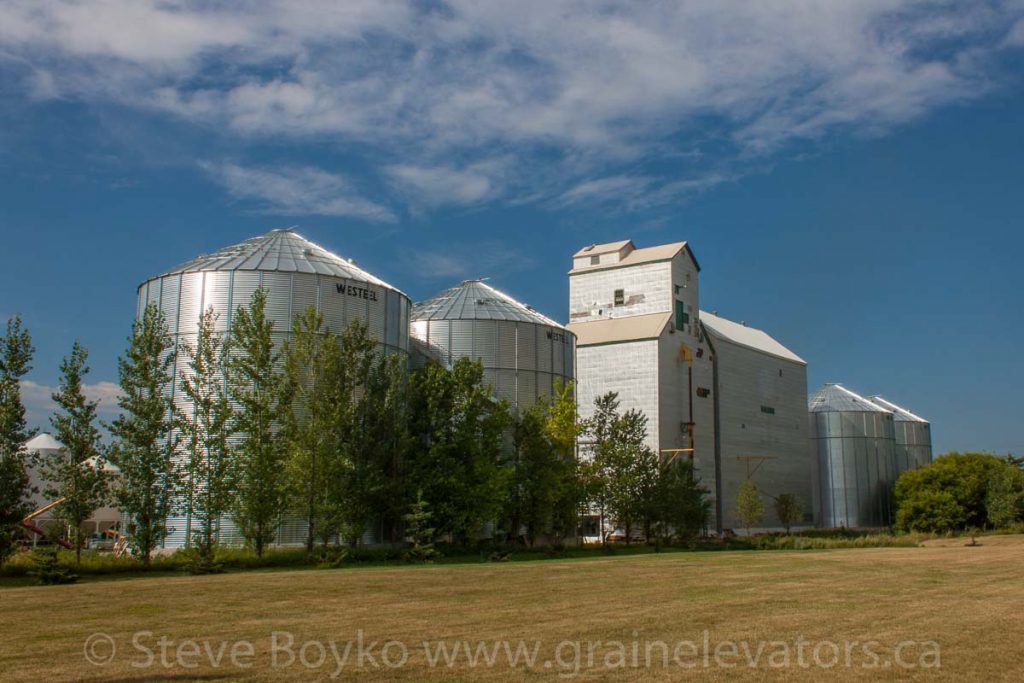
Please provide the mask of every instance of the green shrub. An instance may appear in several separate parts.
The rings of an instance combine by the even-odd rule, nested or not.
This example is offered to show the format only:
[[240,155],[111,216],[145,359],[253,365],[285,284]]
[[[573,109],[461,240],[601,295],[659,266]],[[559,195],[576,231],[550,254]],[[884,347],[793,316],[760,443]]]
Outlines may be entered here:
[[906,547],[917,547],[925,537],[918,534],[863,534],[855,536],[843,535],[835,537],[829,537],[818,535],[778,535],[753,537],[750,541],[751,548],[761,550],[817,550],[863,548]]
[[202,575],[222,573],[225,569],[222,563],[216,560],[216,556],[208,552],[204,552],[200,549],[195,547],[191,547],[179,552],[183,561],[182,568],[189,573],[193,575]]
[[997,528],[1009,527],[1020,521],[1024,520],[1024,471],[1014,464],[1008,463],[1005,466],[998,468],[990,475],[986,499],[986,509],[990,523]]
[[48,548],[32,552],[30,560],[32,565],[28,573],[37,579],[41,585],[49,585],[70,584],[78,581],[79,576],[72,572],[70,568],[61,562],[56,549]]
[[925,467],[904,472],[895,484],[896,515],[898,527],[904,530],[942,532],[969,526],[984,528],[990,525],[986,503],[990,479],[995,473],[1010,466],[1004,461],[990,454],[976,453],[951,453],[940,457]]
[[916,491],[902,499],[897,512],[896,523],[899,528],[909,531],[944,533],[964,529],[968,520],[968,514],[964,507],[958,503],[953,494],[947,491],[927,489]]

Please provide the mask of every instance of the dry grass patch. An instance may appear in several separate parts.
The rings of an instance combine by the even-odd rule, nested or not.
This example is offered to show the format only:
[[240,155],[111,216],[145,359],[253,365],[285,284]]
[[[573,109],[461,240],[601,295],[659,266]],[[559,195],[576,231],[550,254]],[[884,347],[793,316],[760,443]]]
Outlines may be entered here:
[[[355,648],[340,677],[374,680],[553,679],[576,668],[573,640],[580,641],[579,679],[609,681],[689,678],[816,681],[832,677],[855,680],[1022,680],[1024,668],[1017,657],[1024,589],[1019,577],[1024,536],[983,537],[980,547],[965,547],[966,539],[931,541],[925,547],[829,551],[682,553],[570,561],[250,573],[200,577],[158,577],[67,586],[0,589],[5,618],[0,628],[0,678],[17,681],[222,679],[227,680],[299,680],[328,677],[337,667],[331,652],[322,666],[312,671],[299,664],[272,668],[271,632],[290,632],[296,642],[336,643],[340,651],[362,631],[366,642],[396,640],[405,646],[409,660],[399,669],[381,666],[355,666]],[[742,650],[731,669],[704,669],[701,656],[681,658],[697,668],[663,667],[656,646],[651,669],[644,666],[646,643],[700,641],[707,629],[713,647],[725,641],[747,642],[754,656],[759,641],[784,641],[790,648],[791,668],[773,671],[767,657],[781,646],[765,646],[757,668],[749,668]],[[501,653],[497,665],[470,667],[462,655],[454,666],[430,666],[421,643],[465,641],[475,644],[522,639],[539,651],[534,667],[510,667]],[[855,654],[852,667],[818,668],[797,666],[796,649],[799,637],[809,642],[878,641],[883,667],[862,669],[865,658]],[[902,641],[938,641],[941,668],[904,669],[883,663],[893,658],[892,647]],[[111,664],[101,667],[87,664],[82,646],[94,632],[110,634],[119,649]],[[208,652],[174,662],[174,647],[189,639],[217,654],[221,641],[228,642],[220,667],[211,665]],[[253,668],[232,667],[229,648],[237,642],[254,643]],[[132,648],[132,634],[152,630],[142,641],[158,658],[148,669],[132,666],[146,661],[143,653]],[[171,638],[170,668],[161,667],[157,638]],[[917,662],[922,648],[904,650],[904,660]],[[626,646],[626,662],[618,660],[614,640]],[[587,643],[597,642],[592,665],[587,660]],[[640,666],[633,667],[632,643],[638,644]],[[180,666],[194,659],[200,664],[196,670]],[[810,649],[804,661],[814,664]]]

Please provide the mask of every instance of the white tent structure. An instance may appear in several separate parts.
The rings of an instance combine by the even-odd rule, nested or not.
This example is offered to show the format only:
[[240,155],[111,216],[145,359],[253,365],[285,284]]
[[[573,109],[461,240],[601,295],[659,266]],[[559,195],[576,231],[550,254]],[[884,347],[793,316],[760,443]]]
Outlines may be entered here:
[[[43,431],[25,443],[25,453],[29,456],[28,469],[31,485],[36,492],[31,497],[33,508],[37,510],[53,502],[44,494],[48,483],[42,476],[37,459],[50,456],[63,452],[64,446],[52,435]],[[96,510],[93,515],[86,523],[87,531],[94,536],[102,534],[108,530],[117,527],[121,521],[121,513],[117,508],[106,506]],[[53,510],[49,510],[33,517],[32,522],[34,526],[45,529],[54,522]],[[112,463],[103,461],[102,466],[104,471],[113,477],[120,477],[120,470]],[[87,459],[85,466],[95,467],[97,458]],[[40,540],[36,534],[33,538],[33,546]]]

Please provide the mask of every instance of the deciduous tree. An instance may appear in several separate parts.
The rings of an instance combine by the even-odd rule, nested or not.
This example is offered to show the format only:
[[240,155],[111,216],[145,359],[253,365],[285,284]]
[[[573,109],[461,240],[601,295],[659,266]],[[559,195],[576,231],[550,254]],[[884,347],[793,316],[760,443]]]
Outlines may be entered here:
[[335,382],[340,353],[337,337],[323,326],[323,319],[312,306],[294,317],[291,336],[284,348],[285,389],[283,423],[287,447],[287,465],[289,493],[292,507],[306,518],[308,526],[306,546],[311,553],[317,538],[327,541],[334,532],[333,516],[327,508],[327,485],[331,462],[338,450],[334,431],[337,389]]
[[21,378],[31,370],[31,360],[34,352],[29,331],[23,328],[20,316],[8,319],[4,336],[0,341],[0,566],[14,550],[14,543],[18,533],[18,522],[31,511],[30,496],[32,492],[27,464],[28,455],[24,450],[24,445],[35,433],[27,427],[25,408],[21,398],[20,387]]
[[109,453],[111,461],[121,469],[121,478],[113,489],[113,495],[126,520],[126,532],[129,544],[148,566],[152,553],[168,535],[167,518],[171,515],[181,488],[180,472],[175,462],[178,442],[172,396],[174,381],[173,368],[175,349],[163,314],[153,302],[146,306],[141,318],[134,323],[128,349],[119,362],[120,395],[118,401],[121,413],[109,426],[113,439]]
[[233,412],[225,391],[222,361],[223,339],[215,329],[217,315],[211,306],[200,315],[195,345],[184,343],[182,347],[187,361],[187,371],[181,372],[180,387],[189,405],[178,413],[178,423],[186,456],[184,472],[186,490],[185,508],[189,521],[190,542],[195,544],[201,567],[212,567],[221,521],[231,506],[236,488],[236,478],[232,461],[229,439]]
[[800,521],[803,517],[803,508],[802,503],[798,497],[794,494],[788,493],[782,493],[774,500],[774,508],[778,519],[788,535],[793,524]]
[[663,462],[660,470],[654,502],[654,518],[663,537],[673,537],[685,541],[697,536],[705,527],[710,513],[710,502],[707,497],[708,491],[701,483],[689,458],[677,457],[671,461]]
[[267,291],[259,288],[253,295],[248,306],[238,308],[234,317],[224,356],[224,370],[227,381],[228,396],[235,406],[231,429],[238,441],[232,445],[236,489],[231,506],[232,516],[243,536],[256,552],[257,557],[262,557],[265,546],[273,542],[286,504],[285,439],[281,429],[284,407],[285,388],[283,374],[279,369],[279,352],[274,348],[273,323],[266,315]]
[[503,493],[507,490],[508,464],[503,452],[503,434],[510,420],[507,404],[496,399],[491,388],[483,379],[483,368],[479,361],[461,357],[450,370],[436,363],[429,363],[412,377],[412,423],[417,442],[410,450],[408,465],[405,469],[407,480],[421,490],[430,507],[437,531],[463,542],[475,542],[485,523],[496,521],[505,503]]
[[64,447],[42,459],[41,477],[47,481],[45,493],[50,499],[62,501],[54,509],[54,517],[67,525],[70,539],[76,549],[76,563],[80,563],[84,537],[83,525],[108,499],[108,486],[96,414],[98,401],[89,401],[84,394],[83,381],[89,370],[87,363],[88,354],[85,348],[75,341],[70,355],[64,358],[60,367],[61,373],[58,390],[51,396],[59,410],[50,418],[56,437]]
[[764,504],[756,484],[748,478],[739,485],[737,492],[735,511],[738,518],[746,529],[749,537],[751,528],[762,521],[764,513]]

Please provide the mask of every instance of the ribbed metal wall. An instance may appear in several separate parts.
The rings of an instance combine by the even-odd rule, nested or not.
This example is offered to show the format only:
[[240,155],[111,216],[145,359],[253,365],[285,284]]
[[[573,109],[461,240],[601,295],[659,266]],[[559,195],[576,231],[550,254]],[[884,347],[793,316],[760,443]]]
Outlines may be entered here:
[[523,409],[533,405],[540,396],[550,397],[557,381],[564,385],[574,379],[575,336],[561,328],[522,321],[485,319],[481,320],[414,320],[411,324],[411,335],[425,344],[439,361],[449,366],[462,356],[480,360],[483,366],[485,378],[493,386],[496,395]]
[[893,414],[880,411],[827,411],[810,413],[812,443],[818,457],[821,498],[821,524],[826,527],[869,528],[885,527],[892,524],[892,487],[896,478],[895,435]]
[[[290,335],[293,317],[312,305],[320,312],[328,329],[339,334],[350,320],[361,319],[368,323],[370,334],[386,353],[408,354],[409,346],[408,324],[411,302],[403,293],[378,284],[339,278],[314,273],[244,270],[174,273],[154,278],[142,284],[138,290],[137,317],[149,302],[155,302],[165,315],[176,344],[174,402],[179,409],[190,408],[179,390],[181,373],[187,369],[188,360],[182,349],[184,344],[195,346],[200,313],[212,306],[218,317],[216,329],[225,334],[229,331],[234,311],[249,304],[253,294],[259,287],[268,291],[267,316],[274,324],[274,338],[279,348]],[[282,521],[276,542],[282,544],[303,543],[306,536],[306,525],[303,520],[287,518]],[[172,530],[165,542],[165,548],[185,546],[191,526],[186,517],[174,517],[167,520]],[[241,544],[242,538],[230,519],[224,519],[218,541],[225,544]],[[347,294],[349,284],[373,293],[365,298]]]
[[898,474],[908,470],[923,467],[932,462],[932,450],[930,428],[929,423],[896,419],[894,423],[895,429],[895,451]]
[[895,429],[895,455],[897,475],[905,471],[922,467],[930,463],[932,459],[932,451],[930,425],[927,420],[892,402],[880,396],[871,396],[869,400],[882,408],[892,411],[894,415]]

